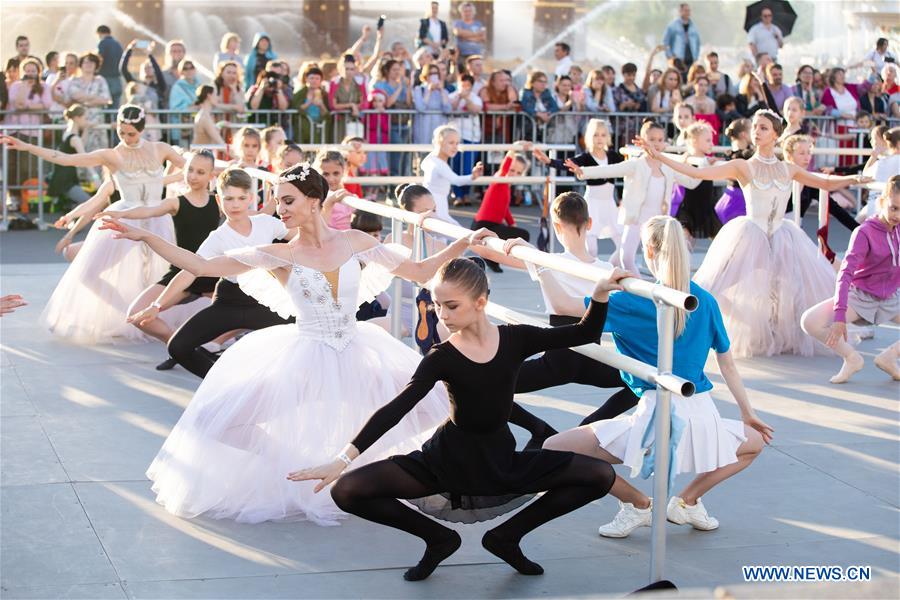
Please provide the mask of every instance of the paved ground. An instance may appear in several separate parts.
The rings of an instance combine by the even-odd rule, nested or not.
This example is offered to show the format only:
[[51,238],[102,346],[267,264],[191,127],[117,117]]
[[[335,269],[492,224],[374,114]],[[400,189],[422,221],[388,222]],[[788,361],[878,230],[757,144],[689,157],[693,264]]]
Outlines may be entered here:
[[[522,597],[620,595],[648,583],[650,529],[618,541],[598,538],[596,528],[616,514],[615,501],[605,498],[526,537],[525,552],[546,566],[544,577],[521,577],[479,547],[484,526],[461,527],[464,547],[425,583],[403,583],[400,573],[420,556],[421,543],[405,535],[352,518],[337,528],[322,528],[305,523],[246,525],[200,518],[188,521],[172,517],[156,505],[143,473],[199,382],[181,369],[161,374],[152,368],[164,355],[161,345],[83,348],[56,341],[38,325],[37,317],[66,265],[51,253],[59,232],[8,232],[0,235],[1,293],[23,293],[32,305],[2,320],[0,351],[2,450],[2,554],[0,592],[4,598],[73,597],[106,598],[155,598]],[[849,386],[831,386],[826,378],[839,367],[836,359],[783,356],[738,363],[759,414],[776,429],[776,441],[747,472],[710,493],[704,501],[722,525],[717,532],[702,533],[669,524],[667,576],[683,588],[711,588],[742,583],[741,565],[871,565],[874,583],[832,588],[832,597],[897,597],[900,527],[898,388],[871,365],[871,357],[897,337],[897,330],[882,329],[859,347],[870,363]],[[558,428],[571,426],[606,399],[606,394],[585,387],[567,386],[520,398]],[[492,277],[494,299],[519,310],[541,313],[540,294],[524,273],[509,272]],[[741,597],[768,595],[825,597],[821,589],[781,586],[738,592]],[[724,416],[739,417],[712,362],[710,366],[718,407]]]

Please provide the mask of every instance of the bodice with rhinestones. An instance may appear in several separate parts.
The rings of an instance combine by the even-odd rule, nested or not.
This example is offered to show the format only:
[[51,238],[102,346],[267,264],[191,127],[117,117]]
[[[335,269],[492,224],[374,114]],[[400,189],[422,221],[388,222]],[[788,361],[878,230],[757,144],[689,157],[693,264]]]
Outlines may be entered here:
[[748,162],[751,174],[751,182],[743,188],[746,205],[746,214],[748,218],[770,236],[782,225],[787,203],[791,195],[792,181],[789,170],[786,164],[779,160],[768,161],[757,156],[753,156]]
[[302,265],[294,264],[285,287],[296,309],[296,326],[304,336],[324,342],[338,350],[343,350],[349,343],[356,331],[355,315],[357,308],[357,297],[361,271],[359,262],[354,254],[335,271],[326,273]]

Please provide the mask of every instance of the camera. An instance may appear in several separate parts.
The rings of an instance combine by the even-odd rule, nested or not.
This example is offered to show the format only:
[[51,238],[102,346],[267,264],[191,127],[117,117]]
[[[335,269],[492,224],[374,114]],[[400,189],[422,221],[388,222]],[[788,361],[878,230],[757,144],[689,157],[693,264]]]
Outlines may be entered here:
[[278,83],[282,78],[281,74],[273,71],[266,71],[266,85],[272,87],[276,87]]

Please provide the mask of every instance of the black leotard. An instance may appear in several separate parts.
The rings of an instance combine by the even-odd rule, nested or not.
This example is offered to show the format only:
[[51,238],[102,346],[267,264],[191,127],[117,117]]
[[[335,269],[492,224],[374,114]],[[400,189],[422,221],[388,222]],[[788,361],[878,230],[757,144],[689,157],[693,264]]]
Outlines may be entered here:
[[[214,196],[210,195],[207,203],[202,207],[194,206],[184,195],[178,196],[179,204],[178,212],[172,217],[175,232],[176,244],[180,247],[195,252],[210,233],[219,226],[220,218],[219,210]],[[208,277],[198,277],[187,289],[192,293],[197,294],[212,293],[215,287],[217,279]],[[158,283],[164,287],[182,270],[172,265]]]

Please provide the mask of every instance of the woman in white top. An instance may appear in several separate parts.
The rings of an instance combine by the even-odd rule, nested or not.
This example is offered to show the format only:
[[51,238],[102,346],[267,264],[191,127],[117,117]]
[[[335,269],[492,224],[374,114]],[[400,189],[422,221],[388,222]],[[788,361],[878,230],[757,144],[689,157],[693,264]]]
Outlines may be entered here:
[[[683,175],[646,154],[638,158],[604,166],[582,167],[569,159],[565,165],[581,179],[604,179],[624,177],[624,190],[619,212],[618,223],[624,226],[618,255],[611,257],[611,263],[633,273],[638,273],[635,256],[640,240],[641,225],[653,216],[669,214],[669,203],[675,183],[692,190],[701,181]],[[640,138],[659,152],[665,148],[665,129],[656,122],[647,120],[641,127]]]
[[434,198],[437,217],[454,224],[460,225],[449,213],[449,204],[448,199],[451,185],[463,186],[467,185],[483,174],[483,165],[480,161],[474,166],[470,175],[458,175],[454,173],[447,161],[457,154],[460,141],[460,134],[455,128],[446,125],[436,128],[433,135],[433,151],[424,158],[421,165],[424,177],[423,185],[430,191]]
[[213,71],[217,71],[218,65],[225,62],[233,61],[239,64],[243,64],[244,60],[240,53],[240,48],[241,38],[237,33],[229,32],[223,35],[220,44],[220,51],[215,54],[213,61]]

